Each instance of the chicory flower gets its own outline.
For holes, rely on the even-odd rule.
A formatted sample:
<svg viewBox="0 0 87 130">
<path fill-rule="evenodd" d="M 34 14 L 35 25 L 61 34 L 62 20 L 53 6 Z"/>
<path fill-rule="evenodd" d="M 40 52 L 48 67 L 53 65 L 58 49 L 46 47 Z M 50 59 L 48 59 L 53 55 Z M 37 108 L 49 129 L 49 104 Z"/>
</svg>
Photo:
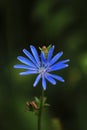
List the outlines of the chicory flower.
<svg viewBox="0 0 87 130">
<path fill-rule="evenodd" d="M 68 67 L 67 61 L 68 63 L 69 61 L 69 59 L 59 61 L 59 59 L 63 54 L 63 52 L 62 51 L 57 53 L 54 57 L 53 55 L 54 49 L 54 45 L 50 47 L 46 55 L 44 49 L 41 50 L 40 57 L 36 49 L 33 45 L 30 45 L 30 47 L 31 53 L 25 49 L 23 49 L 23 53 L 24 53 L 26 57 L 22 56 L 18 56 L 17 59 L 21 62 L 23 63 L 21 64 L 14 65 L 14 68 L 18 68 L 21 69 L 21 68 L 26 70 L 25 72 L 21 72 L 18 74 L 22 75 L 26 75 L 37 74 L 37 76 L 33 85 L 35 87 L 38 83 L 40 80 L 41 78 L 42 80 L 42 86 L 45 91 L 46 89 L 46 80 L 50 82 L 52 85 L 56 85 L 56 80 L 61 81 L 59 82 L 64 82 L 64 79 L 60 76 L 52 73 L 52 72 L 60 70 L 65 68 Z"/>
</svg>

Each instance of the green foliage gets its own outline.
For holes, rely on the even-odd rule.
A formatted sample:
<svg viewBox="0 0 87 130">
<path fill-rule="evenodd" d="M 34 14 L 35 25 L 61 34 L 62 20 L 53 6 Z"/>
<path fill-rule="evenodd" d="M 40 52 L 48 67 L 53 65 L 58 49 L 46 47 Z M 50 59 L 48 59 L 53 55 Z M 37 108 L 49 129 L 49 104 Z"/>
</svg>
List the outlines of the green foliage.
<svg viewBox="0 0 87 130">
<path fill-rule="evenodd" d="M 23 77 L 18 75 L 18 70 L 14 70 L 13 68 L 16 58 L 19 54 L 24 54 L 19 51 L 23 48 L 29 49 L 29 44 L 35 44 L 36 48 L 41 47 L 44 45 L 48 46 L 49 44 L 53 44 L 56 46 L 55 51 L 59 51 L 62 50 L 66 56 L 71 60 L 69 69 L 66 71 L 61 71 L 65 79 L 65 84 L 58 83 L 55 87 L 48 87 L 46 93 L 47 101 L 52 105 L 45 110 L 49 110 L 49 112 L 44 111 L 43 118 L 43 130 L 87 130 L 87 88 L 86 84 L 87 84 L 87 31 L 87 9 L 85 0 L 81 1 L 81 0 L 66 1 L 60 0 L 56 1 L 52 0 L 36 1 L 31 2 L 26 0 L 25 1 L 17 0 L 8 0 L 8 2 L 5 0 L 1 0 L 0 3 L 0 124 L 1 130 L 36 130 L 37 118 L 33 113 L 27 112 L 26 107 L 26 101 L 35 97 L 34 99 L 39 106 L 39 100 L 40 99 L 36 98 L 40 93 L 41 89 L 40 83 L 37 88 L 33 88 L 32 85 L 34 80 L 33 76 L 25 76 Z M 45 106 L 50 105 L 45 103 Z M 44 97 L 44 102 L 46 100 Z"/>
</svg>

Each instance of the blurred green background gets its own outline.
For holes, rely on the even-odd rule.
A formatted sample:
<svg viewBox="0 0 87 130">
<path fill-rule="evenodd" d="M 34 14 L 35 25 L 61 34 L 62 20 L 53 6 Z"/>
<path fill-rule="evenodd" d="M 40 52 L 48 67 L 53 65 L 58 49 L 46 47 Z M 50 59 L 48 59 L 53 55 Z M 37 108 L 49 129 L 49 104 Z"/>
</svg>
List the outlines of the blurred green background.
<svg viewBox="0 0 87 130">
<path fill-rule="evenodd" d="M 33 114 L 26 111 L 26 101 L 33 98 L 35 96 L 40 96 L 41 90 L 41 83 L 35 88 L 32 87 L 33 81 L 34 83 L 35 76 L 20 76 L 17 74 L 21 71 L 13 68 L 13 65 L 18 63 L 16 57 L 19 55 L 23 55 L 22 49 L 25 48 L 29 51 L 29 45 L 35 45 L 36 48 L 41 47 L 44 45 L 48 46 L 50 44 L 56 45 L 54 54 L 61 50 L 65 53 L 61 59 L 68 58 L 71 60 L 69 64 L 70 64 L 69 68 L 59 71 L 58 74 L 64 77 L 65 83 L 58 82 L 56 86 L 52 87 L 49 83 L 48 85 L 46 93 L 48 103 L 52 106 L 44 112 L 43 121 L 42 125 L 43 129 L 41 130 L 87 130 L 87 70 L 87 6 L 85 0 L 75 0 L 71 1 L 67 0 L 43 0 L 39 1 L 19 0 L 0 0 L 0 130 L 36 130 L 37 118 Z"/>
</svg>

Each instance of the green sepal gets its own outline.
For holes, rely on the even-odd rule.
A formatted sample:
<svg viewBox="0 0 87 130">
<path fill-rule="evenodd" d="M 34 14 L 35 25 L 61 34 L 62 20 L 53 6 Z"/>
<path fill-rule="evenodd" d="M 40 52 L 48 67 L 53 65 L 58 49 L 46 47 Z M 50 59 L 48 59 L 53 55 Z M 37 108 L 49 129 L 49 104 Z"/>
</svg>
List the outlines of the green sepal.
<svg viewBox="0 0 87 130">
<path fill-rule="evenodd" d="M 50 106 L 50 104 L 46 103 L 47 98 L 45 97 L 43 98 L 42 107 L 46 107 L 45 108 Z"/>
<path fill-rule="evenodd" d="M 39 47 L 39 50 L 42 51 L 42 49 L 43 48 Z"/>
<path fill-rule="evenodd" d="M 50 104 L 46 103 L 45 102 L 44 107 L 50 107 Z"/>
<path fill-rule="evenodd" d="M 33 101 L 28 101 L 26 104 L 27 111 L 33 112 L 35 115 L 38 115 L 40 108 L 41 100 L 41 96 L 40 98 L 36 97 L 35 96 Z M 47 98 L 45 97 L 43 97 L 42 107 L 45 108 L 50 106 L 50 104 L 46 103 Z"/>
<path fill-rule="evenodd" d="M 35 97 L 34 96 L 35 100 L 36 103 L 39 109 L 40 106 L 40 102 L 39 98 Z"/>
<path fill-rule="evenodd" d="M 52 45 L 50 44 L 47 48 L 48 52 L 49 50 L 50 49 Z"/>
</svg>

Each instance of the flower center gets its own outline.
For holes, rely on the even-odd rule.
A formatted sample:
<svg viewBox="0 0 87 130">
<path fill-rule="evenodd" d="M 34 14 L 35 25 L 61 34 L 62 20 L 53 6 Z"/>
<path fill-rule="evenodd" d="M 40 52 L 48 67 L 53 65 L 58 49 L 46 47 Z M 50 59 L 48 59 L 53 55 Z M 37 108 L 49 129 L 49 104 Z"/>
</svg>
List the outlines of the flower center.
<svg viewBox="0 0 87 130">
<path fill-rule="evenodd" d="M 40 68 L 39 69 L 39 73 L 43 75 L 46 71 L 46 68 L 42 67 Z"/>
</svg>

